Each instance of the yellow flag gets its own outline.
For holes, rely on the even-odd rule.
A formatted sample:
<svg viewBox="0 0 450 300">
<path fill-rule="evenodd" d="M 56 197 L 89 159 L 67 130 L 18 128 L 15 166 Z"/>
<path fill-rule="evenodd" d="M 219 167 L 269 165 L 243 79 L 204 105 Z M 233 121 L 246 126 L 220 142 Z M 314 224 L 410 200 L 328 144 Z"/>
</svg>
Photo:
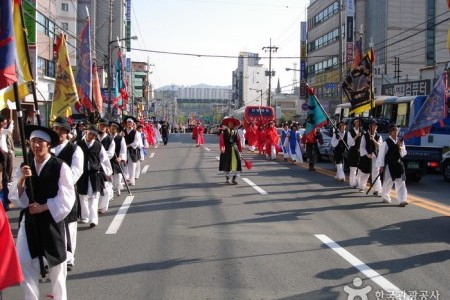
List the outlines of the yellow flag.
<svg viewBox="0 0 450 300">
<path fill-rule="evenodd" d="M 71 108 L 74 103 L 78 101 L 78 96 L 72 69 L 70 64 L 66 41 L 62 33 L 60 36 L 60 42 L 58 54 L 58 58 L 56 68 L 56 77 L 54 93 L 51 110 L 51 115 L 50 119 L 53 120 L 59 116 L 69 117 L 72 113 Z"/>
<path fill-rule="evenodd" d="M 15 100 L 13 88 L 13 85 L 11 85 L 1 90 L 0 91 L 0 111 L 7 107 L 7 102 L 8 100 L 13 101 Z M 18 85 L 19 93 L 19 99 L 23 99 L 24 98 L 31 93 L 30 91 L 31 87 L 29 87 L 27 82 L 23 82 Z"/>
<path fill-rule="evenodd" d="M 14 1 L 13 19 L 14 21 L 14 36 L 16 44 L 16 63 L 18 67 L 18 72 L 19 82 L 28 81 L 32 81 L 33 79 L 29 62 L 26 43 L 25 25 L 24 24 L 22 10 L 21 5 L 21 1 Z"/>
</svg>

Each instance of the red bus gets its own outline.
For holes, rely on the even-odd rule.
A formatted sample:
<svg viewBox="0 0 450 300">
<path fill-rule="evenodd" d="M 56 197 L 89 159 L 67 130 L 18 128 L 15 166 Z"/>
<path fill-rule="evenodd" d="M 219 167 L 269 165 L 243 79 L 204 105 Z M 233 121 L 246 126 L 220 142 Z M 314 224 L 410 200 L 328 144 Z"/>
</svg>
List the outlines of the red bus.
<svg viewBox="0 0 450 300">
<path fill-rule="evenodd" d="M 260 126 L 268 123 L 272 121 L 275 121 L 275 115 L 273 107 L 267 106 L 246 106 L 245 108 L 243 117 L 244 121 L 244 128 L 247 129 L 253 121 L 258 126 Z"/>
</svg>

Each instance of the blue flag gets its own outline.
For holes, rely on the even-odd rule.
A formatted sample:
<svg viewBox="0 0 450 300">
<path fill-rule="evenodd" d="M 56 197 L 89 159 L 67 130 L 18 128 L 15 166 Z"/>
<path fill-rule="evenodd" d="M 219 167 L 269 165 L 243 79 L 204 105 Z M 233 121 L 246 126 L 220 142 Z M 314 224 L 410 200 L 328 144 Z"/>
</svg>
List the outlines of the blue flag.
<svg viewBox="0 0 450 300">
<path fill-rule="evenodd" d="M 409 128 L 408 132 L 403 135 L 403 139 L 408 139 L 413 137 L 417 137 L 424 136 L 428 134 L 430 130 L 432 125 L 441 121 L 446 118 L 447 114 L 446 106 L 447 94 L 447 74 L 443 73 L 435 84 L 431 93 L 424 102 L 411 125 Z"/>
<path fill-rule="evenodd" d="M 308 102 L 308 107 L 306 123 L 306 128 L 305 133 L 308 134 L 312 132 L 314 132 L 315 128 L 319 128 L 325 126 L 327 123 L 327 117 L 325 113 L 321 107 L 315 95 L 314 94 L 310 94 Z"/>
<path fill-rule="evenodd" d="M 91 48 L 90 25 L 90 19 L 91 18 L 87 17 L 85 25 L 82 31 L 80 36 L 81 40 L 78 63 L 78 67 L 75 82 L 76 80 L 77 89 L 80 101 L 83 106 L 92 112 L 95 110 L 92 104 L 92 63 Z"/>
<path fill-rule="evenodd" d="M 17 81 L 17 78 L 15 62 L 15 44 L 14 40 L 13 19 L 13 0 L 2 0 L 0 3 L 0 89 L 7 87 Z"/>
</svg>

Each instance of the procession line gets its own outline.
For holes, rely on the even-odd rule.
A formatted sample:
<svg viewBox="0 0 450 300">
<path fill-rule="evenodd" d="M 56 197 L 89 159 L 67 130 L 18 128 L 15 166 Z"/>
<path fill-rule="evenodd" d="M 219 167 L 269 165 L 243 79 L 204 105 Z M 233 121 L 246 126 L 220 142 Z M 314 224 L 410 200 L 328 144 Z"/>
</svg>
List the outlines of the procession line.
<svg viewBox="0 0 450 300">
<path fill-rule="evenodd" d="M 391 295 L 397 299 L 412 299 L 403 293 L 400 289 L 377 272 L 364 263 L 352 254 L 343 248 L 327 236 L 323 234 L 315 234 L 316 239 L 317 238 L 352 265 L 352 266 L 356 268 L 367 277 Z"/>
<path fill-rule="evenodd" d="M 257 191 L 261 194 L 263 195 L 267 195 L 268 193 L 254 183 L 250 180 L 247 178 L 242 178 L 243 182 L 244 181 Z"/>
<path fill-rule="evenodd" d="M 110 225 L 107 230 L 105 234 L 116 234 L 118 231 L 130 206 L 130 205 L 134 198 L 134 196 L 127 196 L 124 201 Z"/>
<path fill-rule="evenodd" d="M 141 173 L 142 174 L 146 174 L 148 170 L 149 166 L 150 165 L 146 165 L 142 168 Z"/>
</svg>

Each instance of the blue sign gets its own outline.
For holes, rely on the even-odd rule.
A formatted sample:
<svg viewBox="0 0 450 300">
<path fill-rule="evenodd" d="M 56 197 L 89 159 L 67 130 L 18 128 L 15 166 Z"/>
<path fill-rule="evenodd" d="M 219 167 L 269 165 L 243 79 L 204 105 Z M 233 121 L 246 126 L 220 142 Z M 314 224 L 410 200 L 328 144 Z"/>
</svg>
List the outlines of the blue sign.
<svg viewBox="0 0 450 300">
<path fill-rule="evenodd" d="M 308 103 L 304 102 L 306 103 L 303 103 L 301 107 L 303 111 L 307 111 L 308 109 Z"/>
<path fill-rule="evenodd" d="M 337 87 L 337 84 L 335 83 L 327 83 L 324 85 L 326 89 L 333 89 Z"/>
</svg>

